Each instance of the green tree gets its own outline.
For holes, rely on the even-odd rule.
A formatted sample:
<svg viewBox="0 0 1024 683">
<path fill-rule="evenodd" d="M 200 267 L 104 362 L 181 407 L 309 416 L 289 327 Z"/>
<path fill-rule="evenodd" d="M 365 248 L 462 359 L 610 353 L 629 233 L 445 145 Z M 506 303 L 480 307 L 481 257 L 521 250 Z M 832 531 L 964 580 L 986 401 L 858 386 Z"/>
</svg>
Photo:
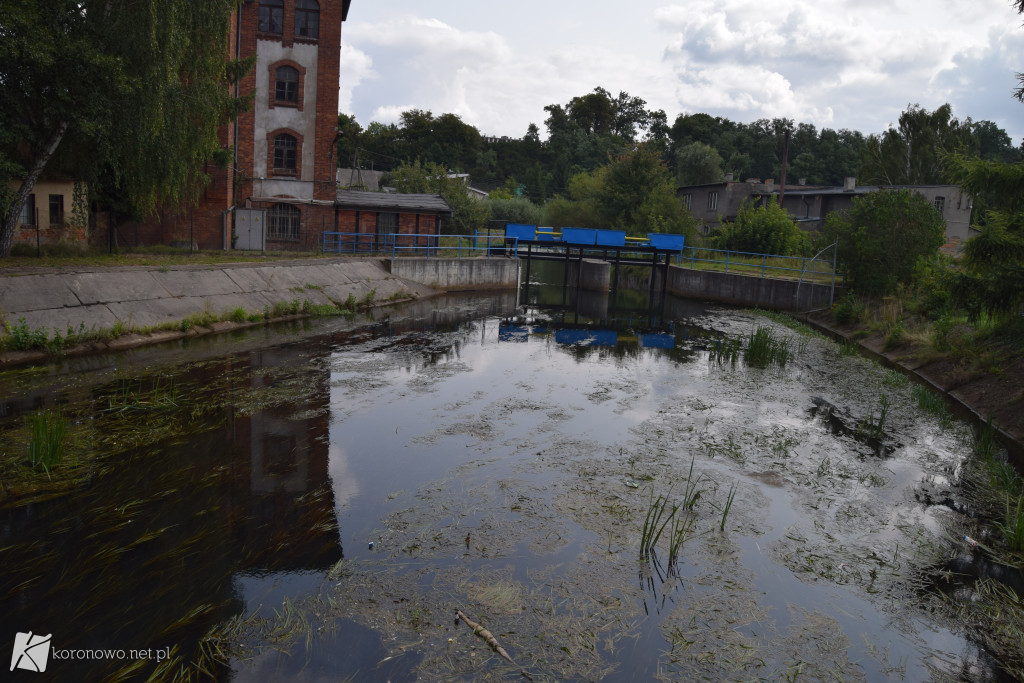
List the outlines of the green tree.
<svg viewBox="0 0 1024 683">
<path fill-rule="evenodd" d="M 21 208 L 44 169 L 56 170 L 122 197 L 137 216 L 150 212 L 160 200 L 175 203 L 196 200 L 207 178 L 202 167 L 213 159 L 225 163 L 231 156 L 218 142 L 218 126 L 237 114 L 242 104 L 227 86 L 250 66 L 225 61 L 230 16 L 235 0 L 0 0 L 0 130 L 1 186 L 16 178 L 22 182 L 16 194 L 5 201 L 0 237 L 0 256 L 8 256 Z"/>
<path fill-rule="evenodd" d="M 411 164 L 404 163 L 391 173 L 390 181 L 401 193 L 434 194 L 442 196 L 453 209 L 453 216 L 449 227 L 446 231 L 452 234 L 471 234 L 477 229 L 484 227 L 489 213 L 485 202 L 473 198 L 468 195 L 467 186 L 461 179 L 450 177 L 444 166 L 431 162 L 424 164 L 417 161 Z"/>
<path fill-rule="evenodd" d="M 954 294 L 958 302 L 975 316 L 982 311 L 997 315 L 1019 314 L 1024 304 L 1024 164 L 985 160 L 958 155 L 950 159 L 950 174 L 968 193 L 985 196 L 987 203 L 993 208 L 986 213 L 984 223 L 973 226 L 980 232 L 965 243 L 962 261 L 965 268 L 955 275 Z"/>
<path fill-rule="evenodd" d="M 682 219 L 687 213 L 675 196 L 675 185 L 672 181 L 666 164 L 653 146 L 645 143 L 628 153 L 615 158 L 608 166 L 601 191 L 596 198 L 596 205 L 611 225 L 635 235 L 656 231 L 674 232 L 683 229 Z"/>
<path fill-rule="evenodd" d="M 730 250 L 779 255 L 803 255 L 808 253 L 810 246 L 810 238 L 789 217 L 787 212 L 779 206 L 773 197 L 766 206 L 756 207 L 751 200 L 743 203 L 734 222 L 722 224 L 719 239 L 723 247 Z"/>
<path fill-rule="evenodd" d="M 891 127 L 880 135 L 870 135 L 866 142 L 860 176 L 862 182 L 887 185 L 942 184 L 948 182 L 943 161 L 946 155 L 957 151 L 962 147 L 970 144 L 970 122 L 962 123 L 952 115 L 952 109 L 949 104 L 945 104 L 930 112 L 913 103 L 900 115 L 897 126 Z"/>
<path fill-rule="evenodd" d="M 675 153 L 678 183 L 683 186 L 720 182 L 725 178 L 722 168 L 723 161 L 717 150 L 703 142 L 692 142 L 678 148 Z"/>
<path fill-rule="evenodd" d="M 828 214 L 823 230 L 831 240 L 839 239 L 838 258 L 845 263 L 854 287 L 861 293 L 869 295 L 883 295 L 893 292 L 898 284 L 911 282 L 919 259 L 933 257 L 944 242 L 945 222 L 934 206 L 923 196 L 908 189 L 878 191 L 854 198 L 850 210 Z"/>
<path fill-rule="evenodd" d="M 532 225 L 539 225 L 543 219 L 543 209 L 524 197 L 518 197 L 490 198 L 484 202 L 489 212 L 489 219 L 493 221 L 504 221 Z"/>
<path fill-rule="evenodd" d="M 363 129 L 354 117 L 340 112 L 338 118 L 337 163 L 339 167 L 351 167 L 354 163 L 359 142 Z"/>
</svg>

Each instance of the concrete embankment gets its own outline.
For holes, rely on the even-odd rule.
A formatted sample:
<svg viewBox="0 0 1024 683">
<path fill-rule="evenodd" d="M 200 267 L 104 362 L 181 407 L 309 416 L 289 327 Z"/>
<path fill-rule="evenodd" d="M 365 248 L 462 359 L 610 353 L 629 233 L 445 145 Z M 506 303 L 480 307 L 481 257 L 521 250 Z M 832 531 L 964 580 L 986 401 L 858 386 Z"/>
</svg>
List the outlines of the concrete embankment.
<svg viewBox="0 0 1024 683">
<path fill-rule="evenodd" d="M 679 296 L 739 305 L 786 311 L 806 311 L 814 309 L 828 308 L 832 302 L 833 293 L 831 284 L 821 284 L 795 280 L 786 280 L 705 270 L 697 270 L 671 265 L 668 277 L 668 291 Z M 834 295 L 837 301 L 844 289 L 837 287 Z M 656 288 L 660 286 L 661 270 L 656 275 Z"/>
<path fill-rule="evenodd" d="M 516 262 L 505 259 L 401 259 L 397 268 L 386 260 L 354 258 L 323 259 L 206 265 L 91 267 L 73 271 L 6 273 L 0 279 L 0 315 L 8 325 L 48 336 L 89 333 L 119 329 L 124 331 L 166 328 L 202 312 L 219 318 L 239 309 L 247 313 L 273 312 L 278 305 L 307 302 L 317 305 L 375 305 L 436 294 L 442 291 L 516 287 Z M 173 330 L 144 335 L 133 334 L 131 339 L 89 346 L 96 351 L 165 340 L 174 336 Z M 0 353 L 0 363 L 32 362 L 47 355 L 42 351 Z M 213 325 L 198 334 L 233 327 L 227 322 Z"/>
</svg>

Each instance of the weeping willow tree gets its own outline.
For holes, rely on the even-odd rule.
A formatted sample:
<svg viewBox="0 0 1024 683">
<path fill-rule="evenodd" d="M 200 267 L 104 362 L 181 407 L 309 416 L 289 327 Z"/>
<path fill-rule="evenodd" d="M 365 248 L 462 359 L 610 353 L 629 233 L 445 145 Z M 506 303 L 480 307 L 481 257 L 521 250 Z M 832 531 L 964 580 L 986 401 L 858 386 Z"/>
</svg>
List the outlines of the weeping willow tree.
<svg viewBox="0 0 1024 683">
<path fill-rule="evenodd" d="M 0 232 L 0 257 L 9 257 L 14 230 L 25 202 L 42 172 L 69 177 L 121 197 L 130 211 L 139 217 L 152 211 L 158 202 L 195 202 L 206 180 L 203 165 L 228 154 L 218 140 L 218 126 L 236 116 L 242 105 L 229 87 L 250 65 L 230 61 L 227 46 L 229 22 L 237 0 L 0 0 L 0 194 L 3 222 Z"/>
</svg>

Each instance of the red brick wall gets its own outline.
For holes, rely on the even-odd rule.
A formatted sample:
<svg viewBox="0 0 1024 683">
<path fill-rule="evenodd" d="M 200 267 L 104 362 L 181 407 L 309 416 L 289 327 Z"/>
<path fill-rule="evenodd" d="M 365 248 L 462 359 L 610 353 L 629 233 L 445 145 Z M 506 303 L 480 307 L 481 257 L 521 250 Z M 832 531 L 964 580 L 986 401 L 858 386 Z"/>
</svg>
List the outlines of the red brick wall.
<svg viewBox="0 0 1024 683">
<path fill-rule="evenodd" d="M 124 223 L 115 228 L 118 244 L 125 246 L 167 244 L 177 241 L 187 244 L 190 236 L 200 249 L 223 249 L 223 211 L 233 206 L 260 208 L 269 204 L 249 201 L 253 195 L 254 153 L 256 135 L 266 138 L 270 131 L 255 131 L 255 112 L 251 109 L 239 115 L 237 126 L 237 174 L 210 166 L 205 170 L 212 178 L 197 207 L 163 207 L 154 215 L 139 223 Z M 314 154 L 314 200 L 333 201 L 335 194 L 335 160 L 333 143 L 337 124 L 341 29 L 343 0 L 320 0 L 315 137 L 311 140 L 295 135 L 300 142 L 300 154 Z M 299 205 L 302 212 L 300 240 L 268 243 L 268 249 L 316 249 L 321 245 L 322 230 L 334 231 L 335 214 L 333 206 Z M 228 45 L 228 58 L 234 60 L 239 46 L 242 59 L 255 55 L 257 48 L 258 2 L 246 2 L 232 15 Z M 305 39 L 294 37 L 295 0 L 285 0 L 283 33 L 280 38 L 286 46 Z M 255 94 L 257 77 L 267 78 L 266 71 L 258 75 L 253 68 L 239 82 L 240 95 Z M 222 127 L 219 135 L 223 145 L 235 143 L 235 123 Z M 375 232 L 375 214 L 361 217 L 362 231 Z M 304 72 L 300 81 L 303 92 L 306 86 Z M 273 97 L 273 78 L 269 95 Z"/>
</svg>

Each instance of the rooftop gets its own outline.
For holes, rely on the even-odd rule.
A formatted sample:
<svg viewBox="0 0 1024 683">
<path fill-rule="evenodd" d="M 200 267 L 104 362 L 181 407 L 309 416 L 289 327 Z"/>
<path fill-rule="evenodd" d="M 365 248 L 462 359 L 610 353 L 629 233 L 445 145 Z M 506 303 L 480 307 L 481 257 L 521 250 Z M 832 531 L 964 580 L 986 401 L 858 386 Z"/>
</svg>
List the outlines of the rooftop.
<svg viewBox="0 0 1024 683">
<path fill-rule="evenodd" d="M 376 211 L 389 211 L 412 213 L 451 214 L 453 209 L 440 195 L 424 194 L 407 194 L 344 190 L 337 190 L 335 203 L 338 208 L 361 209 Z"/>
</svg>

